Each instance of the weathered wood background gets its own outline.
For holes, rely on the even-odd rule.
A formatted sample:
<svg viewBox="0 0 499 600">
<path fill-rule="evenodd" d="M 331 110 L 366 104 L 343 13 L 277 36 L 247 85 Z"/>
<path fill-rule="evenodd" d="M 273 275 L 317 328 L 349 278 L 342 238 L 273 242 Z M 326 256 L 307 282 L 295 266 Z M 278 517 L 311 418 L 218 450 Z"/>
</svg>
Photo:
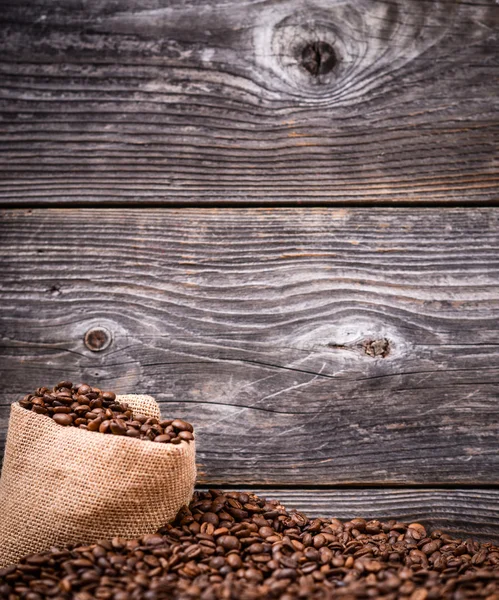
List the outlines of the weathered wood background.
<svg viewBox="0 0 499 600">
<path fill-rule="evenodd" d="M 17 203 L 150 203 L 295 202 L 337 203 L 358 202 L 483 202 L 497 199 L 498 84 L 497 80 L 499 8 L 495 0 L 282 0 L 84 0 L 1 0 L 0 75 L 2 80 L 3 150 L 0 156 L 3 183 L 0 198 Z M 330 52 L 317 50 L 319 41 L 331 48 L 337 63 Z"/>
<path fill-rule="evenodd" d="M 10 402 L 35 387 L 64 378 L 90 381 L 121 392 L 140 391 L 156 395 L 164 412 L 191 419 L 198 430 L 200 485 L 255 488 L 312 514 L 420 519 L 466 535 L 499 539 L 499 211 L 497 188 L 499 4 L 493 1 L 356 0 L 185 2 L 166 0 L 76 1 L 0 0 L 0 157 L 1 347 L 0 444 L 4 443 Z"/>
</svg>

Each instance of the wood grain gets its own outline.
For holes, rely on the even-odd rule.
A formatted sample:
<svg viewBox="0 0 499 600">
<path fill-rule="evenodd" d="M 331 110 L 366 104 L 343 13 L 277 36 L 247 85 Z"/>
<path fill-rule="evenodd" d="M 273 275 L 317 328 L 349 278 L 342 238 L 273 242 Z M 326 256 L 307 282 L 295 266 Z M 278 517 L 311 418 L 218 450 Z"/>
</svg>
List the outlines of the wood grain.
<svg viewBox="0 0 499 600">
<path fill-rule="evenodd" d="M 1 437 L 5 437 L 9 403 L 33 388 L 65 378 L 87 380 L 118 391 L 151 393 L 161 402 L 164 414 L 182 416 L 195 423 L 199 437 L 200 483 L 232 485 L 305 485 L 404 483 L 499 484 L 499 406 L 497 402 L 499 339 L 499 209 L 267 209 L 122 209 L 4 210 L 0 222 L 1 292 L 0 296 L 2 396 L 0 402 Z M 103 331 L 104 349 L 97 351 L 101 338 L 94 332 Z"/>
<path fill-rule="evenodd" d="M 352 0 L 345 2 L 326 0 L 283 0 L 217 0 L 213 1 L 153 0 L 85 0 L 2 0 L 0 14 L 0 202 L 12 205 L 92 204 L 363 203 L 497 203 L 498 85 L 498 39 L 499 5 L 493 0 Z M 331 71 L 314 74 L 305 68 L 304 52 L 318 43 L 329 44 L 338 61 Z"/>
<path fill-rule="evenodd" d="M 385 521 L 393 518 L 408 523 L 417 521 L 432 529 L 441 529 L 463 539 L 471 537 L 485 541 L 499 542 L 499 490 L 457 489 L 419 489 L 415 488 L 391 489 L 364 488 L 362 489 L 301 490 L 261 489 L 252 491 L 265 498 L 279 499 L 288 509 L 295 509 L 313 517 L 334 517 L 344 520 L 360 517 Z"/>
</svg>

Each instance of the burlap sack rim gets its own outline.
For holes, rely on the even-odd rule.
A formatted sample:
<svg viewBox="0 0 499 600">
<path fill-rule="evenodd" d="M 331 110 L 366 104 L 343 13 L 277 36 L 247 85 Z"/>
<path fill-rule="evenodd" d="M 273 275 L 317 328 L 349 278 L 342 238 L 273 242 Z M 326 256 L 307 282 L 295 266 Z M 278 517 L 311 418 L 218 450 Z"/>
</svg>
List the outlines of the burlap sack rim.
<svg viewBox="0 0 499 600">
<path fill-rule="evenodd" d="M 38 419 L 40 422 L 44 422 L 46 426 L 57 429 L 60 435 L 75 435 L 78 437 L 83 434 L 84 436 L 88 435 L 97 436 L 91 440 L 99 441 L 99 439 L 103 441 L 113 438 L 118 438 L 125 443 L 134 443 L 144 444 L 157 449 L 162 452 L 166 450 L 171 454 L 184 454 L 189 442 L 182 440 L 179 444 L 163 443 L 159 443 L 148 440 L 133 438 L 125 436 L 116 436 L 112 434 L 106 434 L 99 432 L 94 432 L 85 430 L 72 426 L 62 426 L 54 421 L 51 417 L 30 411 L 20 406 L 19 402 L 15 402 L 11 404 L 11 413 L 17 410 L 30 413 L 30 418 Z M 62 428 L 67 434 L 60 431 Z"/>
</svg>

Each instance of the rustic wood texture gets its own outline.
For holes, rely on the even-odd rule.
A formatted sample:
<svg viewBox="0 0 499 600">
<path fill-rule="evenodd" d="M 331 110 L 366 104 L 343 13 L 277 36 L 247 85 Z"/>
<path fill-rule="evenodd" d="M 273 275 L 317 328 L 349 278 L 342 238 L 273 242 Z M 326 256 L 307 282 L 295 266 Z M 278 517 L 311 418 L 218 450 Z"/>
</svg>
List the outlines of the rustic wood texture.
<svg viewBox="0 0 499 600">
<path fill-rule="evenodd" d="M 2 396 L 0 402 L 1 436 L 5 436 L 9 403 L 40 384 L 53 384 L 62 377 L 93 382 L 118 391 L 152 393 L 162 404 L 163 413 L 184 417 L 196 425 L 199 443 L 200 483 L 230 485 L 434 484 L 499 484 L 499 406 L 497 401 L 499 329 L 499 209 L 484 209 L 277 209 L 90 210 L 86 209 L 5 210 L 1 213 L 0 234 L 2 281 L 0 300 Z"/>
<path fill-rule="evenodd" d="M 440 528 L 462 538 L 470 537 L 499 542 L 499 490 L 447 489 L 386 489 L 365 489 L 300 490 L 262 489 L 253 491 L 262 497 L 278 499 L 288 508 L 294 508 L 310 516 L 335 517 L 343 520 L 359 517 L 386 520 L 393 518 L 406 522 L 421 522 L 432 529 Z"/>
<path fill-rule="evenodd" d="M 352 0 L 348 2 L 333 0 L 225 0 L 185 2 L 181 0 L 52 0 L 0 0 L 0 202 L 13 204 L 194 203 L 339 203 L 497 202 L 499 6 L 495 0 Z"/>
</svg>

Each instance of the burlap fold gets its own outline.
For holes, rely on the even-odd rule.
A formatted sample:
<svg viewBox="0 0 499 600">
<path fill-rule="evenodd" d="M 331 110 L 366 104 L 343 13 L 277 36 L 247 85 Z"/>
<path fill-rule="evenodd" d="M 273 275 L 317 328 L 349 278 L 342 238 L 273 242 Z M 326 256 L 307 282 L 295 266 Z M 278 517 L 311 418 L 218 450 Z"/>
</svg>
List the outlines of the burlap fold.
<svg viewBox="0 0 499 600">
<path fill-rule="evenodd" d="M 179 509 L 191 500 L 196 476 L 195 443 L 166 444 L 60 426 L 49 417 L 26 410 L 14 402 L 11 412 L 0 485 L 0 567 L 16 562 L 24 555 L 71 543 L 88 543 L 115 536 L 131 538 L 154 532 L 161 526 L 174 518 Z M 156 401 L 150 396 L 129 395 L 118 397 L 118 401 L 127 402 L 134 412 L 159 418 L 160 412 Z"/>
</svg>

